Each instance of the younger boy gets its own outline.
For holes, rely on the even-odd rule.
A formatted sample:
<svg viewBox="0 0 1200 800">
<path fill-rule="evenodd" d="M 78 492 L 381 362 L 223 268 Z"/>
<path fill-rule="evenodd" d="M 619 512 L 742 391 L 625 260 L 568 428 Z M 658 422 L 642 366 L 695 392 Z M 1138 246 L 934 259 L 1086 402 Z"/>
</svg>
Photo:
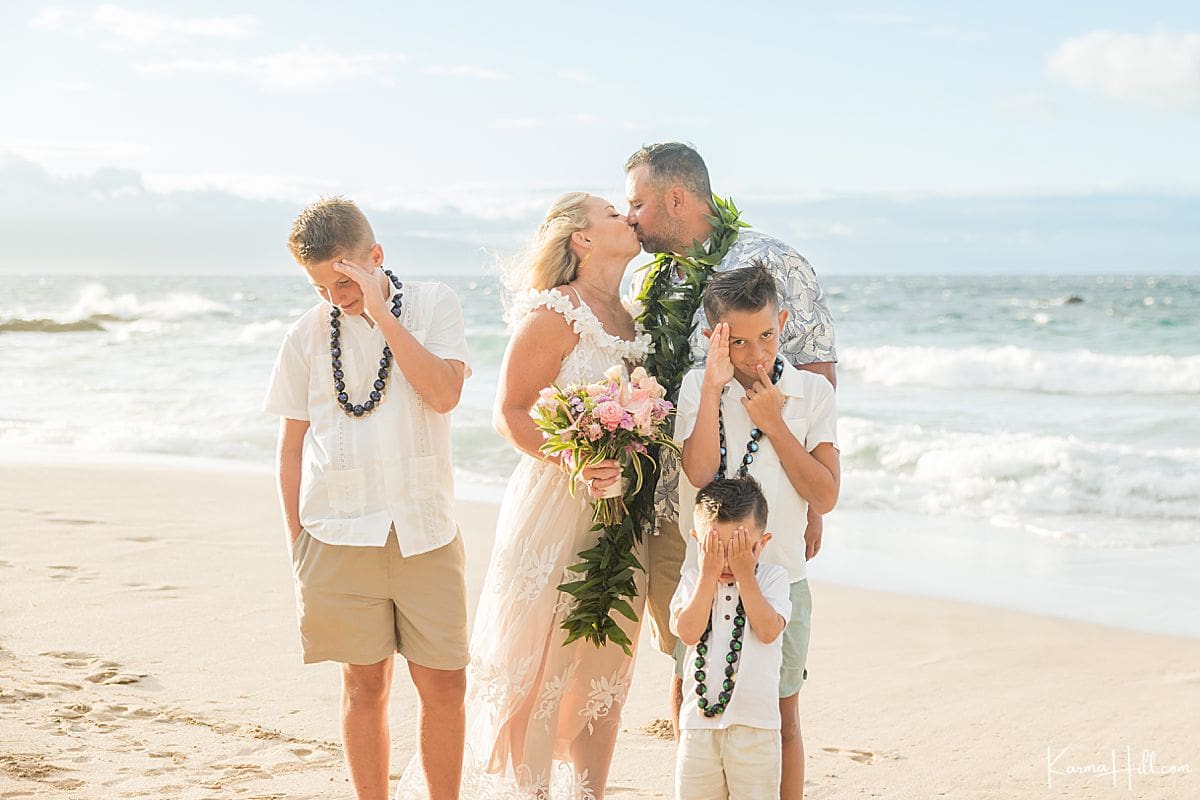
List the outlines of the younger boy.
<svg viewBox="0 0 1200 800">
<path fill-rule="evenodd" d="M 698 543 L 698 564 L 685 566 L 671 605 L 671 630 L 688 649 L 676 774 L 676 800 L 764 800 L 779 797 L 781 750 L 778 691 L 782 654 L 782 635 L 791 613 L 788 572 L 778 565 L 757 562 L 772 534 L 764 533 L 769 505 L 757 484 L 752 478 L 718 479 L 701 489 L 696 498 L 692 539 Z"/>
<path fill-rule="evenodd" d="M 783 660 L 779 688 L 783 756 L 781 794 L 784 800 L 799 800 L 803 795 L 804 757 L 798 717 L 798 693 L 806 677 L 805 669 L 811 625 L 811 596 L 807 581 L 804 530 L 810 508 L 821 516 L 833 509 L 841 486 L 833 386 L 822 375 L 797 369 L 778 354 L 780 337 L 788 312 L 780 309 L 776 280 L 760 265 L 716 274 L 707 285 L 703 300 L 705 316 L 715 326 L 704 333 L 710 340 L 706 365 L 687 374 L 681 387 L 675 436 L 682 444 L 682 468 L 691 486 L 702 486 L 716 477 L 752 476 L 758 481 L 770 505 L 773 540 L 763 553 L 763 561 L 783 567 L 790 577 L 791 615 L 783 641 Z M 686 485 L 681 487 L 681 515 L 687 512 L 690 493 Z M 695 548 L 690 545 L 685 563 L 695 563 Z"/>
<path fill-rule="evenodd" d="M 286 333 L 266 396 L 265 411 L 281 417 L 278 451 L 278 489 L 292 557 L 305 664 L 328 660 L 342 663 L 342 736 L 350 776 L 359 800 L 387 798 L 389 767 L 387 711 L 395 652 L 404 656 L 420 699 L 420 755 L 431 799 L 458 797 L 464 739 L 465 668 L 469 661 L 463 543 L 454 520 L 449 412 L 457 405 L 468 369 L 464 325 L 457 298 L 445 284 L 404 282 L 383 267 L 383 250 L 363 213 L 348 199 L 329 198 L 310 205 L 295 220 L 289 240 L 290 251 L 320 298 Z"/>
</svg>

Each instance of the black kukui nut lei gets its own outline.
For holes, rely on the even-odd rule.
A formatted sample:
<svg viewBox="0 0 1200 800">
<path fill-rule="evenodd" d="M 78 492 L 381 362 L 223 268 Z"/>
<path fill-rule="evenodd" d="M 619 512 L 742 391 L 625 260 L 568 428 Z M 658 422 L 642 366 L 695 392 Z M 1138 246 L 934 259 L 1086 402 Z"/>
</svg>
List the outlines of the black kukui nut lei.
<svg viewBox="0 0 1200 800">
<path fill-rule="evenodd" d="M 342 310 L 334 304 L 330 312 L 330 352 L 336 402 L 347 415 L 358 418 L 368 415 L 377 408 L 382 401 L 385 392 L 392 356 L 391 348 L 385 345 L 379 364 L 377 376 L 367 400 L 361 404 L 352 402 L 347 394 L 341 362 L 340 331 Z M 391 311 L 392 315 L 399 320 L 402 312 L 403 284 L 390 270 L 384 269 L 386 275 L 395 289 Z"/>
<path fill-rule="evenodd" d="M 746 446 L 746 452 L 736 472 L 738 478 L 744 478 L 748 476 L 750 466 L 753 462 L 756 454 L 760 448 L 759 441 L 762 437 L 763 433 L 757 426 L 750 431 L 750 438 Z M 725 479 L 727 471 L 727 448 L 723 412 L 719 409 L 718 419 L 720 464 L 715 478 L 719 480 Z M 782 357 L 777 356 L 772 370 L 771 379 L 772 386 L 777 384 L 782 375 L 784 364 Z"/>
<path fill-rule="evenodd" d="M 711 616 L 705 631 L 696 647 L 697 656 L 694 660 L 696 685 L 697 705 L 704 716 L 710 718 L 721 714 L 729 706 L 734 688 L 746 620 L 743 604 L 739 597 L 729 647 L 729 651 L 725 657 L 724 679 L 721 684 L 722 691 L 718 693 L 716 702 L 711 704 L 707 697 L 707 674 L 705 670 L 708 641 L 712 631 Z"/>
</svg>

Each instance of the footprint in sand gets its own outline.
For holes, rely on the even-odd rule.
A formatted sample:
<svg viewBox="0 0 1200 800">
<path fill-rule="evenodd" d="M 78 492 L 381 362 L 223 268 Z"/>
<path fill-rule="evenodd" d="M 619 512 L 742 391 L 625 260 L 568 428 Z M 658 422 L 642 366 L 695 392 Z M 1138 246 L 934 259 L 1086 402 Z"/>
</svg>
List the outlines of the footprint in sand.
<svg viewBox="0 0 1200 800">
<path fill-rule="evenodd" d="M 868 750 L 844 748 L 826 747 L 822 749 L 826 752 L 837 755 L 843 755 L 855 762 L 867 765 L 874 764 L 882 760 L 902 760 L 904 757 L 894 753 L 878 753 Z"/>
<path fill-rule="evenodd" d="M 6 705 L 24 701 L 33 701 L 45 699 L 46 693 L 35 691 L 26 691 L 19 689 L 11 689 L 4 687 L 0 687 L 0 704 Z"/>
<path fill-rule="evenodd" d="M 91 672 L 83 679 L 91 683 L 102 685 L 122 685 L 138 683 L 147 677 L 147 673 L 138 673 L 123 670 L 122 665 L 116 662 L 103 660 L 92 654 L 76 651 L 53 651 L 40 654 L 61 660 L 64 666 L 79 670 L 86 670 Z"/>
<path fill-rule="evenodd" d="M 80 719 L 92 711 L 92 707 L 85 703 L 76 703 L 59 708 L 51 717 L 59 720 L 69 720 Z"/>
<path fill-rule="evenodd" d="M 157 537 L 149 536 L 132 536 L 128 537 L 122 537 L 123 540 L 138 543 L 150 543 L 158 541 Z"/>
<path fill-rule="evenodd" d="M 97 524 L 97 520 L 59 516 L 59 512 L 53 511 L 40 510 L 35 512 L 39 516 L 46 518 L 48 522 L 77 526 Z"/>
<path fill-rule="evenodd" d="M 138 582 L 131 582 L 123 584 L 123 586 L 138 592 L 159 594 L 170 599 L 177 599 L 178 595 L 173 593 L 179 590 L 179 586 L 168 584 L 159 584 L 155 585 Z"/>
<path fill-rule="evenodd" d="M 14 565 L 12 563 L 6 560 L 0 559 L 0 568 L 10 568 Z"/>
<path fill-rule="evenodd" d="M 99 573 L 89 570 L 82 570 L 78 567 L 74 565 L 50 565 L 46 568 L 50 571 L 50 580 L 77 582 L 85 583 L 94 581 Z"/>
</svg>

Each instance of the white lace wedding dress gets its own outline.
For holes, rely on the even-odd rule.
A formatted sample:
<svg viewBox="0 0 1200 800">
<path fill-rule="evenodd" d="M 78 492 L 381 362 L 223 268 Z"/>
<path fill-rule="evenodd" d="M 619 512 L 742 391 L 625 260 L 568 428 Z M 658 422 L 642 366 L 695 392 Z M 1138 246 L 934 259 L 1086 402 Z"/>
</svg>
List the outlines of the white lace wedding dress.
<svg viewBox="0 0 1200 800">
<path fill-rule="evenodd" d="M 560 626 L 572 599 L 555 587 L 578 576 L 566 569 L 578 560 L 575 554 L 594 545 L 600 533 L 592 530 L 591 505 L 582 486 L 572 498 L 566 472 L 524 454 L 511 477 L 501 506 L 492 557 L 475 616 L 467 690 L 467 736 L 462 800 L 565 798 L 591 800 L 604 791 L 592 781 L 598 766 L 607 773 L 632 672 L 632 659 L 615 643 L 599 648 L 580 639 L 564 647 L 565 632 Z M 510 319 L 543 305 L 563 315 L 581 339 L 564 360 L 554 382 L 560 386 L 598 381 L 611 366 L 642 361 L 649 347 L 649 336 L 641 332 L 632 343 L 609 334 L 585 303 L 577 307 L 557 291 L 541 291 L 520 297 Z M 631 604 L 641 619 L 644 603 L 645 575 L 637 571 L 638 595 Z M 613 614 L 636 647 L 640 625 Z"/>
</svg>

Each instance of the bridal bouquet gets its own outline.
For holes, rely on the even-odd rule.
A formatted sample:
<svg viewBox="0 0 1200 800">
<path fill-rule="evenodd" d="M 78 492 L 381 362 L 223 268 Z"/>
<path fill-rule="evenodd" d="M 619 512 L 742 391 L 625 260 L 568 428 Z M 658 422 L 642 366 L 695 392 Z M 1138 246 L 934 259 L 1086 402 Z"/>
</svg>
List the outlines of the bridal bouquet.
<svg viewBox="0 0 1200 800">
<path fill-rule="evenodd" d="M 585 468 L 611 458 L 621 465 L 622 478 L 613 491 L 593 500 L 594 530 L 603 530 L 597 545 L 578 554 L 582 561 L 568 568 L 583 578 L 560 585 L 558 589 L 575 597 L 575 605 L 562 624 L 568 632 L 566 644 L 583 637 L 600 647 L 611 640 L 629 652 L 632 643 L 609 613 L 614 609 L 634 622 L 638 619 L 627 599 L 635 596 L 634 569 L 644 569 L 632 552 L 647 524 L 653 524 L 653 487 L 644 484 L 644 475 L 659 448 L 678 449 L 664 424 L 674 407 L 665 397 L 665 389 L 640 366 L 627 379 L 621 366 L 612 367 L 601 382 L 543 389 L 531 415 L 546 439 L 541 448 L 546 454 L 559 454 L 572 477 L 571 493 Z"/>
</svg>

